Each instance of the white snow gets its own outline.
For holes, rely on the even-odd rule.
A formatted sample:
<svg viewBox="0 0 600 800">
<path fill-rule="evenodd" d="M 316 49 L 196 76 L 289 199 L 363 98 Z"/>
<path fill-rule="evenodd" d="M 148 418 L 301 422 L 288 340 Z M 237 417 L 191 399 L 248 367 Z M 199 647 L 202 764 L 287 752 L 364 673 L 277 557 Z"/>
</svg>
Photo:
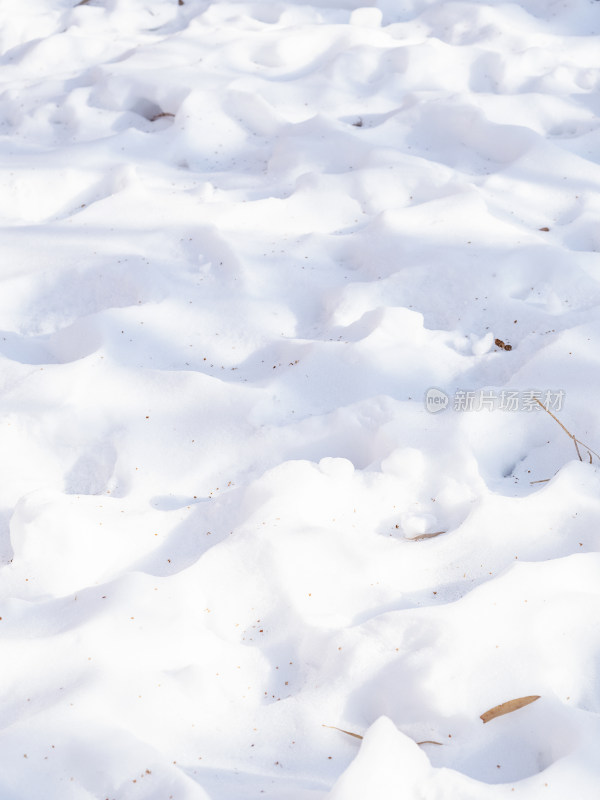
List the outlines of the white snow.
<svg viewBox="0 0 600 800">
<path fill-rule="evenodd" d="M 600 3 L 593 0 L 88 0 L 0 0 L 0 800 L 556 800 L 597 800 L 600 784 L 600 460 L 600 144 Z M 533 694 L 538 701 L 484 723 L 480 715 L 503 702 Z"/>
</svg>

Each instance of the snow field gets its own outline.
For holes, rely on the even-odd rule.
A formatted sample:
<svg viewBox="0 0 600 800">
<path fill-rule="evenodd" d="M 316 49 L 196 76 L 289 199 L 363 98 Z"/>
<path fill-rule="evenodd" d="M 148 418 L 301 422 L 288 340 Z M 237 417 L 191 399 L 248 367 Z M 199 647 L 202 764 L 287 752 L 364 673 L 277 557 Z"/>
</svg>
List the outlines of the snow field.
<svg viewBox="0 0 600 800">
<path fill-rule="evenodd" d="M 592 0 L 488 2 L 259 2 L 92 0 L 88 3 L 0 0 L 0 264 L 0 560 L 0 640 L 2 644 L 1 800 L 249 800 L 263 796 L 289 800 L 588 798 L 597 797 L 599 457 L 579 459 L 567 433 L 542 410 L 456 410 L 459 392 L 562 394 L 559 421 L 591 448 L 600 449 L 596 391 L 599 289 L 599 5 Z M 532 694 L 540 700 L 484 724 L 479 715 L 501 702 Z M 448 409 L 429 414 L 424 403 L 429 388 L 449 397 Z M 362 741 L 322 725 L 358 733 Z"/>
</svg>

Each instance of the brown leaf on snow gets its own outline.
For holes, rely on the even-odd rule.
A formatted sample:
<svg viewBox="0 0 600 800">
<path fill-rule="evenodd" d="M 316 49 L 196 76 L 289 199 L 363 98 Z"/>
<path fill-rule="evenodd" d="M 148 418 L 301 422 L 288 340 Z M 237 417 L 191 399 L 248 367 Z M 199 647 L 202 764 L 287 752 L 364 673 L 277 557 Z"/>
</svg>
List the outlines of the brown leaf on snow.
<svg viewBox="0 0 600 800">
<path fill-rule="evenodd" d="M 412 537 L 404 537 L 405 540 L 410 541 L 419 541 L 436 537 L 447 532 L 445 531 L 439 531 L 437 532 L 420 534 L 416 536 Z"/>
<path fill-rule="evenodd" d="M 339 731 L 343 733 L 353 737 L 361 740 L 364 738 L 362 735 L 349 731 L 340 728 L 336 726 L 322 724 L 322 728 L 323 727 Z M 426 744 L 431 744 L 436 745 L 443 746 L 443 743 L 431 740 L 425 740 L 416 743 L 420 746 Z"/>
<path fill-rule="evenodd" d="M 507 701 L 488 710 L 479 717 L 486 723 L 495 718 L 517 710 L 535 701 L 541 697 L 538 695 L 531 696 L 527 696 Z"/>
<path fill-rule="evenodd" d="M 362 739 L 364 738 L 361 735 L 353 732 L 342 729 L 336 726 L 334 726 L 322 724 L 322 727 L 328 728 L 339 731 L 355 738 L 363 740 Z"/>
</svg>

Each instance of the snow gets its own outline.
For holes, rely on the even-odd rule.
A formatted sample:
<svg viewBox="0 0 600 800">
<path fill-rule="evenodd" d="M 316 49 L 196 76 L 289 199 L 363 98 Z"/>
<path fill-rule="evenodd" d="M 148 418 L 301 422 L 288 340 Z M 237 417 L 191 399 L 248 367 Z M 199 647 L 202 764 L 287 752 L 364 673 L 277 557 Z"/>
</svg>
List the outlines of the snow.
<svg viewBox="0 0 600 800">
<path fill-rule="evenodd" d="M 600 293 L 600 4 L 592 0 L 402 0 L 88 0 L 0 0 L 0 448 L 1 800 L 393 800 L 553 800 L 597 798 L 600 781 L 600 635 L 600 416 L 596 407 Z M 484 723 L 480 715 L 501 703 L 532 695 L 539 700 Z"/>
</svg>

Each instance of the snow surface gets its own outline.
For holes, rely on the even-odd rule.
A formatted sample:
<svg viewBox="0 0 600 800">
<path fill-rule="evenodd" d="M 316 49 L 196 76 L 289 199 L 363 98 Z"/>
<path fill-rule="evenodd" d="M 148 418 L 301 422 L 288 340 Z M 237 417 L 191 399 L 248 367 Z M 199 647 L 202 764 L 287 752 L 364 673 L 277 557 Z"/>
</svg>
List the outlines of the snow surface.
<svg viewBox="0 0 600 800">
<path fill-rule="evenodd" d="M 600 3 L 593 0 L 376 0 L 250 0 L 239 2 L 191 0 L 0 0 L 0 264 L 0 627 L 1 657 L 0 800 L 474 800 L 598 798 L 600 790 L 600 456 L 599 382 L 600 340 Z M 484 724 L 479 716 L 493 706 L 529 694 L 540 700 Z M 581 444 L 582 462 L 566 432 L 534 401 L 534 391 Z"/>
</svg>

